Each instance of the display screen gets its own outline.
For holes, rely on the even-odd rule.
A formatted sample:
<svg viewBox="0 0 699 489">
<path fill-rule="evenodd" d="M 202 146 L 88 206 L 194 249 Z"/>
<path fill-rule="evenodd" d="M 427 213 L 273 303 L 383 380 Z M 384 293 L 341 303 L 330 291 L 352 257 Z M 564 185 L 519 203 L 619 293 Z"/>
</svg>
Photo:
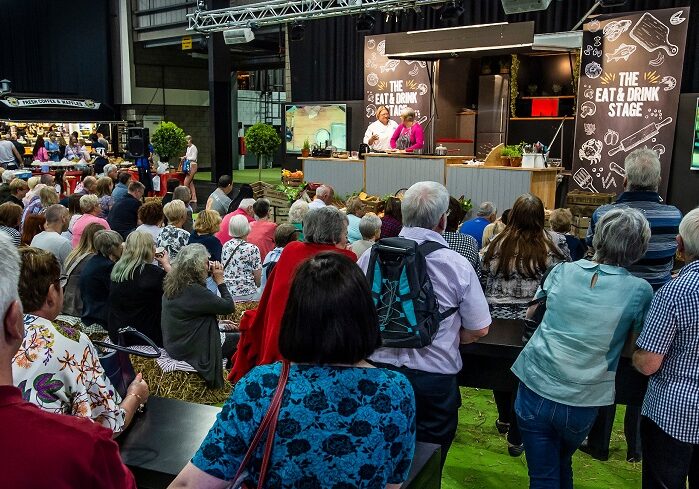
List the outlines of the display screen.
<svg viewBox="0 0 699 489">
<path fill-rule="evenodd" d="M 314 145 L 325 147 L 326 143 L 333 146 L 339 151 L 347 151 L 347 109 L 346 104 L 331 104 L 303 105 L 287 104 L 285 108 L 285 115 L 286 127 L 285 131 L 286 153 L 300 154 L 306 138 L 312 149 Z"/>
<path fill-rule="evenodd" d="M 695 114 L 694 130 L 693 147 L 691 169 L 695 170 L 699 170 L 699 98 L 697 98 L 697 104 Z"/>
</svg>

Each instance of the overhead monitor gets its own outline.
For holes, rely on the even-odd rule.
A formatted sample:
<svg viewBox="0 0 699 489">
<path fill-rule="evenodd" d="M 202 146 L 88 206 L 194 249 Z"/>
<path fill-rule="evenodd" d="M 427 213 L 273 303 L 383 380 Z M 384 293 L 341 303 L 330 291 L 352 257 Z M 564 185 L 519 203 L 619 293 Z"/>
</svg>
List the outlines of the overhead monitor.
<svg viewBox="0 0 699 489">
<path fill-rule="evenodd" d="M 346 104 L 286 104 L 285 109 L 285 119 L 286 125 L 285 132 L 286 154 L 300 154 L 305 141 L 307 140 L 312 148 L 315 144 L 321 148 L 331 144 L 339 151 L 346 151 L 348 146 L 347 141 L 347 127 L 348 121 Z"/>
</svg>

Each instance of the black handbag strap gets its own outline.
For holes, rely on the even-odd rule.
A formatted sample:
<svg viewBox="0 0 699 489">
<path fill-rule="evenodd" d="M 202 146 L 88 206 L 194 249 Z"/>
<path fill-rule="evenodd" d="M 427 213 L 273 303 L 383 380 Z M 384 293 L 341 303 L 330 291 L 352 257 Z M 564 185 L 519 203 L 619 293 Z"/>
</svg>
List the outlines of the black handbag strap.
<svg viewBox="0 0 699 489">
<path fill-rule="evenodd" d="M 225 270 L 238 250 L 244 243 L 245 245 L 245 241 L 243 241 L 235 247 L 228 258 L 223 266 L 224 271 Z"/>
<path fill-rule="evenodd" d="M 147 346 L 151 347 L 154 351 L 150 353 L 130 348 L 121 344 L 116 344 L 99 341 L 93 341 L 93 344 L 105 349 L 114 350 L 133 355 L 148 358 L 159 358 L 161 355 L 159 348 L 150 338 L 132 327 L 128 326 L 118 330 L 117 335 L 118 342 L 121 343 L 121 340 L 127 333 L 138 337 L 147 343 Z"/>
</svg>

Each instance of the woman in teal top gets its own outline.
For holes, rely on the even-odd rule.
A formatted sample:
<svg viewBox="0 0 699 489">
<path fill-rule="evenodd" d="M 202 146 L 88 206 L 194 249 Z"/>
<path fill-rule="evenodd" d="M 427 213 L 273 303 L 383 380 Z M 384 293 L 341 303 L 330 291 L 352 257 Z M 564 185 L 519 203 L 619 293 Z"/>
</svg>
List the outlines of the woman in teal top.
<svg viewBox="0 0 699 489">
<path fill-rule="evenodd" d="M 542 322 L 513 365 L 512 370 L 521 381 L 515 404 L 515 409 L 525 448 L 530 479 L 530 488 L 573 488 L 571 457 L 587 435 L 596 417 L 598 408 L 614 403 L 614 384 L 617 366 L 625 343 L 639 333 L 653 295 L 652 287 L 644 280 L 634 277 L 625 269 L 645 254 L 650 236 L 649 224 L 640 211 L 628 208 L 620 208 L 609 212 L 600 220 L 594 242 L 596 253 L 593 259 L 560 264 L 553 268 L 536 297 L 547 297 L 547 308 Z"/>
</svg>

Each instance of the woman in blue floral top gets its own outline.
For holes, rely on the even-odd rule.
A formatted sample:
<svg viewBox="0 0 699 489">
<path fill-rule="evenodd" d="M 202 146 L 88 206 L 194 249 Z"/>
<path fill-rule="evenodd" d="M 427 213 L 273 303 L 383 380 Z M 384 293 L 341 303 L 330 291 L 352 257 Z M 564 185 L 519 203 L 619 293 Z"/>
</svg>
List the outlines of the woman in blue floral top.
<svg viewBox="0 0 699 489">
<path fill-rule="evenodd" d="M 279 341 L 280 352 L 292 363 L 279 414 L 274 443 L 264 488 L 296 488 L 339 489 L 360 488 L 397 489 L 408 477 L 415 446 L 415 403 L 413 391 L 407 379 L 400 373 L 377 368 L 364 361 L 380 344 L 377 318 L 365 277 L 352 261 L 337 253 L 321 253 L 302 264 L 296 274 L 282 322 Z M 280 363 L 257 367 L 239 381 L 197 453 L 170 487 L 226 488 L 237 472 L 275 392 L 281 369 Z M 247 483 L 257 485 L 264 442 L 247 468 Z"/>
</svg>

